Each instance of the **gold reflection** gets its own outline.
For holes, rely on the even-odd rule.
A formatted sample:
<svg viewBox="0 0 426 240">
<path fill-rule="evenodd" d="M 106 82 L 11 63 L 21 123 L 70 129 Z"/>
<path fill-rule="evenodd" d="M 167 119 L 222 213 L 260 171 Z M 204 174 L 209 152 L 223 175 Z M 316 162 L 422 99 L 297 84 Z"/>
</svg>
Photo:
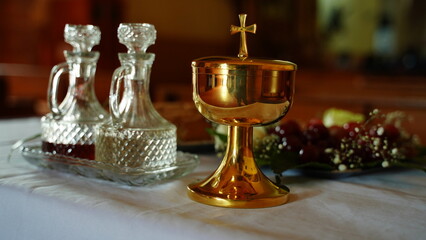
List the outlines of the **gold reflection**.
<svg viewBox="0 0 426 240">
<path fill-rule="evenodd" d="M 254 208 L 269 207 L 284 204 L 288 199 L 288 192 L 272 183 L 257 167 L 253 154 L 253 126 L 269 124 L 282 118 L 290 108 L 294 91 L 294 85 L 296 65 L 290 62 L 269 60 L 255 60 L 246 58 L 247 54 L 245 47 L 245 15 L 240 15 L 241 24 L 243 29 L 235 29 L 242 32 L 240 52 L 237 59 L 224 57 L 209 57 L 197 59 L 192 62 L 193 78 L 193 98 L 195 105 L 200 113 L 209 120 L 219 124 L 228 125 L 228 143 L 225 155 L 220 165 L 214 173 L 203 181 L 188 186 L 188 194 L 191 199 L 206 204 L 223 207 L 244 208 Z"/>
</svg>

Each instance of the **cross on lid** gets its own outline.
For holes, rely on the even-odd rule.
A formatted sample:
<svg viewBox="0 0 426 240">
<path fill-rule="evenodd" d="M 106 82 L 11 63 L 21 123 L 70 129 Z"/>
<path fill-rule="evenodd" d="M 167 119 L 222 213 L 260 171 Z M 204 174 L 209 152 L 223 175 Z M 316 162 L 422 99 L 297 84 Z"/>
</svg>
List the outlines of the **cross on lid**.
<svg viewBox="0 0 426 240">
<path fill-rule="evenodd" d="M 239 14 L 240 26 L 231 25 L 230 31 L 232 35 L 237 33 L 241 33 L 240 38 L 240 47 L 238 57 L 243 60 L 247 58 L 248 57 L 248 53 L 246 41 L 246 37 L 245 32 L 254 33 L 255 35 L 256 31 L 256 24 L 253 24 L 249 26 L 245 27 L 247 14 Z"/>
</svg>

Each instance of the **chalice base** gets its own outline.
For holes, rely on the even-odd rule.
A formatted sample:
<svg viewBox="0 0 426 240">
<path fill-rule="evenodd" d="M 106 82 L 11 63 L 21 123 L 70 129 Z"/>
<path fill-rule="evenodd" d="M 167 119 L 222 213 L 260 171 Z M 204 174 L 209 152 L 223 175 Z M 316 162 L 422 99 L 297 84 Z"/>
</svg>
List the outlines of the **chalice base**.
<svg viewBox="0 0 426 240">
<path fill-rule="evenodd" d="M 271 207 L 285 204 L 288 200 L 289 192 L 277 186 L 272 182 L 257 169 L 257 173 L 248 178 L 240 174 L 226 174 L 237 169 L 229 168 L 223 169 L 220 168 L 211 176 L 202 182 L 188 185 L 188 196 L 193 200 L 204 204 L 222 207 L 235 208 L 260 208 Z"/>
</svg>

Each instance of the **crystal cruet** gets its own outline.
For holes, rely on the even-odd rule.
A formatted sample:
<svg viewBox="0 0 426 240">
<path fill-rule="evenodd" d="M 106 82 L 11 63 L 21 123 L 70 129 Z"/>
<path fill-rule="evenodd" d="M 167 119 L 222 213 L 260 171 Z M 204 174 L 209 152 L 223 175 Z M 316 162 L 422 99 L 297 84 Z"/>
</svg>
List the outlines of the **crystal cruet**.
<svg viewBox="0 0 426 240">
<path fill-rule="evenodd" d="M 42 140 L 42 151 L 75 157 L 90 159 L 94 159 L 95 147 L 95 132 L 97 127 L 107 118 L 108 114 L 103 108 L 96 97 L 94 89 L 94 78 L 96 69 L 96 65 L 99 58 L 99 52 L 91 51 L 93 47 L 100 43 L 100 31 L 97 26 L 89 25 L 74 25 L 66 24 L 64 32 L 64 37 L 66 42 L 73 46 L 73 51 L 64 51 L 66 62 L 59 64 L 52 68 L 48 89 L 48 101 L 50 112 L 41 118 Z M 64 98 L 60 103 L 59 96 L 59 88 L 61 79 L 68 79 L 68 89 Z"/>
<path fill-rule="evenodd" d="M 146 53 L 146 49 L 156 41 L 156 31 L 154 25 L 143 23 L 121 23 L 118 29 L 118 37 L 120 42 L 128 48 L 128 53 L 119 53 L 120 67 L 115 70 L 112 79 L 109 102 L 111 115 L 110 120 L 101 125 L 98 132 L 96 142 L 96 160 L 116 166 L 122 169 L 149 171 L 161 170 L 170 167 L 176 163 L 176 126 L 164 119 L 156 110 L 151 101 L 149 93 L 150 72 L 155 57 L 154 53 Z"/>
</svg>

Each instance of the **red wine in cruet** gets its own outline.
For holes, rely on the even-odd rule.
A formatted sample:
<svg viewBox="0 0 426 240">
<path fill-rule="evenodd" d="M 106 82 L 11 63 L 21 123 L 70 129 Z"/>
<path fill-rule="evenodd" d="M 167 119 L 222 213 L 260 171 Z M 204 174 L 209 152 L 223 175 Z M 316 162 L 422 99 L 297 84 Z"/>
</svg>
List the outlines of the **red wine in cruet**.
<svg viewBox="0 0 426 240">
<path fill-rule="evenodd" d="M 42 144 L 42 151 L 45 152 L 49 152 L 54 154 L 58 154 L 66 156 L 81 158 L 92 160 L 96 159 L 95 158 L 95 145 L 93 144 L 59 144 L 43 141 Z"/>
</svg>

